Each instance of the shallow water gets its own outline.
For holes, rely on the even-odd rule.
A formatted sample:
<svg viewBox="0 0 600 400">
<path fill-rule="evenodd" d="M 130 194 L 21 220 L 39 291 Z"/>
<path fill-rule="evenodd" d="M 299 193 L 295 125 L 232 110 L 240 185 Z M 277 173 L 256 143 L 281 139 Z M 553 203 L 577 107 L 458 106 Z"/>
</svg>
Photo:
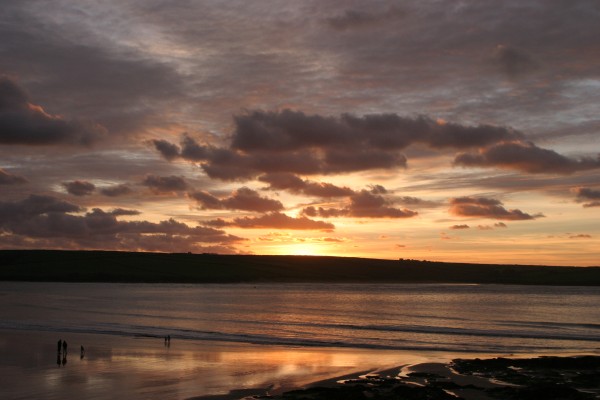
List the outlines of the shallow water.
<svg viewBox="0 0 600 400">
<path fill-rule="evenodd" d="M 291 386 L 349 371 L 461 356 L 516 354 L 600 354 L 600 288 L 481 285 L 410 285 L 286 284 L 228 285 L 18 283 L 0 281 L 0 348 L 3 356 L 0 362 L 0 384 L 4 389 L 3 398 L 110 398 L 113 391 L 121 398 L 176 398 L 225 393 L 230 389 L 275 386 Z M 56 342 L 59 337 L 69 340 L 71 352 L 66 366 L 56 359 Z M 79 358 L 79 344 L 86 344 L 86 358 Z M 165 347 L 162 337 L 171 335 L 172 347 Z"/>
<path fill-rule="evenodd" d="M 479 352 L 596 351 L 600 337 L 600 287 L 553 287 L 478 285 L 316 285 L 312 284 L 218 285 L 18 283 L 1 282 L 0 295 L 4 306 L 0 311 L 0 328 L 106 334 L 128 336 L 171 336 L 183 339 L 308 346 L 393 349 L 400 350 L 434 350 L 454 352 Z"/>
</svg>

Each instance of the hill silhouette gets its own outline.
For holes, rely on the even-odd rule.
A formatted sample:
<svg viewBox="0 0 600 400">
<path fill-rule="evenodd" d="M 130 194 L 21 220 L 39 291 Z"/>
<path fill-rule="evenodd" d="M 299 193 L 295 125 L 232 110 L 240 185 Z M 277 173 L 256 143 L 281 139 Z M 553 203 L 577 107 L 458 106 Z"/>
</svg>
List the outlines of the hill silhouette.
<svg viewBox="0 0 600 400">
<path fill-rule="evenodd" d="M 457 283 L 600 286 L 600 267 L 571 267 L 450 263 L 412 260 L 393 260 L 316 256 L 287 256 L 147 253 L 131 252 L 97 251 L 11 250 L 1 250 L 0 255 L 0 280 L 9 281 L 101 282 L 198 283 L 316 282 L 365 283 Z"/>
</svg>

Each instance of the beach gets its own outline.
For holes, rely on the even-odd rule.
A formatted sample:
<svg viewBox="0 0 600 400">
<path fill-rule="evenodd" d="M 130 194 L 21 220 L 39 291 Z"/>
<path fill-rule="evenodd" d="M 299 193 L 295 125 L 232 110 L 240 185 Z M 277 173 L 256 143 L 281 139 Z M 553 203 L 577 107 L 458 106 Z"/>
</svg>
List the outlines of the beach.
<svg viewBox="0 0 600 400">
<path fill-rule="evenodd" d="M 398 364 L 411 364 L 427 361 L 427 356 L 416 356 L 403 352 L 321 348 L 317 349 L 295 348 L 237 343 L 197 342 L 172 338 L 170 347 L 166 347 L 162 337 L 126 337 L 109 335 L 22 331 L 0 331 L 0 383 L 4 399 L 33 398 L 40 399 L 109 399 L 118 394 L 118 398 L 145 399 L 184 399 L 202 396 L 227 395 L 230 390 L 242 390 L 244 394 L 264 394 L 269 386 L 273 394 L 307 385 L 311 383 L 345 375 L 354 375 Z M 59 339 L 68 341 L 68 352 L 64 362 L 62 354 L 57 356 L 57 343 Z M 83 344 L 86 355 L 81 359 L 80 348 Z"/>
<path fill-rule="evenodd" d="M 164 399 L 229 400 L 245 398 L 306 399 L 333 398 L 332 391 L 342 397 L 354 392 L 369 397 L 368 393 L 393 396 L 401 387 L 412 392 L 414 396 L 420 396 L 426 387 L 430 396 L 440 391 L 449 392 L 468 400 L 490 399 L 489 390 L 514 386 L 503 381 L 498 371 L 482 371 L 481 365 L 464 364 L 460 374 L 451 362 L 459 355 L 440 352 L 422 353 L 395 351 L 323 348 L 313 349 L 231 343 L 205 342 L 172 339 L 169 347 L 161 337 L 123 337 L 108 335 L 62 333 L 58 332 L 0 331 L 0 381 L 4 399 L 34 398 L 39 399 L 108 399 L 114 397 L 136 399 Z M 57 353 L 57 337 L 68 342 L 67 355 Z M 600 382 L 600 356 L 595 356 L 595 377 L 590 380 Z M 493 359 L 494 354 L 479 354 L 468 359 Z M 598 394 L 598 384 L 587 388 L 587 392 Z M 519 355 L 517 359 L 523 360 L 532 355 Z M 83 358 L 80 350 L 82 344 L 86 350 Z M 562 354 L 563 360 L 576 356 Z"/>
</svg>

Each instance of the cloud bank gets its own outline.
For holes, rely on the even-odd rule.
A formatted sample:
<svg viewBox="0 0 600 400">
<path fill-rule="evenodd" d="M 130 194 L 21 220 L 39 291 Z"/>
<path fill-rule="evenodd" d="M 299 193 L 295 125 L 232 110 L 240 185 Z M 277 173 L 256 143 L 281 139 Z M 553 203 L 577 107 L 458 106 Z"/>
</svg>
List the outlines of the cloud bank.
<svg viewBox="0 0 600 400">
<path fill-rule="evenodd" d="M 217 229 L 206 227 L 192 227 L 172 219 L 166 220 L 156 223 L 145 221 L 120 221 L 116 217 L 138 215 L 139 211 L 133 210 L 117 209 L 107 212 L 97 208 L 84 213 L 82 208 L 74 204 L 49 196 L 32 195 L 25 199 L 13 202 L 0 202 L 0 230 L 2 238 L 8 243 L 25 247 L 103 249 L 151 251 L 204 251 L 206 242 L 221 252 L 233 252 L 232 245 L 243 239 Z"/>
</svg>

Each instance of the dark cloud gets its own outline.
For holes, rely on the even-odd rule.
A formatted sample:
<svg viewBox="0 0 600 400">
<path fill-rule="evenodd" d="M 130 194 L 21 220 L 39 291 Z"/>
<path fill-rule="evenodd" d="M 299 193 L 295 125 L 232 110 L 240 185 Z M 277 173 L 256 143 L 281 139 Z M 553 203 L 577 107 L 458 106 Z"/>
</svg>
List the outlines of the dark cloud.
<svg viewBox="0 0 600 400">
<path fill-rule="evenodd" d="M 395 114 L 376 114 L 360 117 L 344 114 L 337 118 L 312 115 L 286 109 L 282 111 L 272 112 L 255 111 L 234 117 L 235 127 L 230 147 L 224 148 L 198 144 L 194 139 L 186 135 L 182 138 L 181 147 L 165 141 L 154 141 L 155 148 L 167 159 L 173 159 L 178 156 L 199 164 L 210 177 L 225 180 L 248 180 L 262 174 L 290 174 L 309 175 L 342 173 L 371 170 L 406 168 L 407 159 L 400 151 L 413 144 L 421 143 L 436 149 L 455 148 L 462 149 L 483 146 L 501 141 L 522 138 L 520 133 L 508 128 L 487 125 L 469 126 L 436 121 L 424 116 L 413 118 L 401 117 Z"/>
<path fill-rule="evenodd" d="M 298 111 L 284 110 L 276 112 L 256 111 L 235 117 L 236 128 L 232 140 L 231 148 L 247 152 L 258 151 L 272 151 L 277 152 L 316 148 L 333 151 L 354 150 L 401 150 L 414 143 L 423 143 L 435 148 L 465 148 L 488 145 L 503 140 L 521 138 L 521 134 L 511 129 L 486 125 L 470 126 L 448 123 L 441 123 L 425 116 L 414 118 L 401 117 L 395 114 L 375 114 L 359 117 L 345 113 L 338 118 L 309 115 Z"/>
<path fill-rule="evenodd" d="M 150 174 L 145 177 L 141 184 L 148 187 L 155 193 L 170 193 L 182 191 L 186 190 L 188 187 L 188 185 L 184 178 L 180 176 L 159 176 Z"/>
<path fill-rule="evenodd" d="M 242 228 L 263 228 L 280 229 L 303 230 L 315 230 L 330 231 L 335 228 L 333 224 L 322 221 L 313 220 L 303 216 L 297 218 L 291 217 L 285 214 L 277 212 L 271 213 L 256 217 L 244 217 L 236 218 L 231 221 L 227 221 L 220 219 L 206 222 L 207 225 L 221 227 L 232 226 Z"/>
<path fill-rule="evenodd" d="M 493 59 L 502 73 L 513 79 L 536 70 L 540 67 L 533 59 L 531 56 L 522 50 L 506 45 L 498 45 L 495 49 L 493 56 Z"/>
<path fill-rule="evenodd" d="M 96 207 L 83 215 L 70 214 L 84 211 L 78 206 L 52 197 L 32 195 L 24 200 L 13 202 L 0 202 L 0 228 L 7 239 L 14 243 L 21 242 L 24 247 L 28 241 L 30 248 L 42 243 L 49 248 L 127 249 L 132 250 L 157 250 L 156 244 L 160 239 L 168 243 L 177 243 L 179 247 L 164 248 L 160 251 L 185 251 L 202 249 L 201 243 L 215 243 L 232 252 L 230 245 L 241 240 L 241 238 L 227 234 L 223 231 L 207 227 L 192 227 L 172 219 L 156 223 L 145 221 L 120 221 L 116 217 L 138 215 L 136 210 L 114 209 L 108 213 Z"/>
<path fill-rule="evenodd" d="M 480 197 L 460 197 L 451 199 L 450 202 L 451 206 L 450 211 L 454 215 L 466 217 L 475 217 L 490 218 L 502 220 L 531 220 L 536 218 L 543 217 L 543 215 L 539 214 L 532 215 L 525 213 L 520 210 L 516 209 L 507 210 L 499 200 Z"/>
<path fill-rule="evenodd" d="M 7 185 L 20 184 L 27 183 L 28 181 L 25 177 L 17 175 L 11 174 L 0 168 L 0 185 Z"/>
<path fill-rule="evenodd" d="M 571 159 L 559 154 L 552 150 L 540 148 L 532 143 L 518 142 L 504 142 L 480 150 L 478 154 L 465 153 L 457 155 L 454 161 L 455 165 L 481 167 L 496 167 L 521 171 L 531 173 L 543 173 L 570 174 L 575 172 L 596 169 L 600 168 L 600 155 L 597 159 L 589 158 L 582 158 L 578 160 Z"/>
<path fill-rule="evenodd" d="M 596 190 L 591 188 L 585 187 L 578 187 L 571 190 L 576 194 L 578 202 L 583 202 L 583 207 L 585 208 L 600 207 L 600 190 Z"/>
<path fill-rule="evenodd" d="M 577 234 L 573 235 L 570 235 L 569 238 L 572 239 L 588 239 L 592 238 L 592 236 L 588 234 Z"/>
<path fill-rule="evenodd" d="M 326 208 L 309 206 L 302 209 L 302 214 L 311 217 L 331 218 L 349 216 L 349 209 Z"/>
<path fill-rule="evenodd" d="M 118 208 L 117 208 L 110 211 L 109 214 L 115 216 L 132 216 L 141 214 L 141 212 L 137 210 L 133 210 Z"/>
<path fill-rule="evenodd" d="M 142 128 L 164 124 L 164 118 L 173 103 L 185 97 L 184 82 L 173 64 L 157 58 L 133 44 L 145 39 L 141 34 L 134 32 L 138 18 L 131 14 L 135 6 L 127 11 L 121 7 L 130 7 L 123 4 L 95 4 L 86 9 L 66 9 L 58 2 L 34 2 L 5 4 L 0 22 L 0 70 L 15 74 L 32 82 L 28 87 L 38 101 L 62 115 L 72 115 L 97 121 L 109 131 L 112 135 L 130 135 L 139 132 Z M 126 28 L 132 35 L 132 42 L 124 44 L 119 36 Z M 116 27 L 120 20 L 124 25 Z"/>
<path fill-rule="evenodd" d="M 26 220 L 41 215 L 52 213 L 69 213 L 83 211 L 80 207 L 74 204 L 66 202 L 50 196 L 35 195 L 31 195 L 23 200 L 15 202 L 0 202 L 0 222 L 5 221 L 10 221 L 17 222 L 21 219 Z"/>
<path fill-rule="evenodd" d="M 159 151 L 164 158 L 170 161 L 180 156 L 180 150 L 179 146 L 173 144 L 167 141 L 163 140 L 152 140 L 151 142 L 155 147 L 156 150 Z"/>
<path fill-rule="evenodd" d="M 414 211 L 406 209 L 399 209 L 388 206 L 388 201 L 382 196 L 363 190 L 350 197 L 350 205 L 348 208 L 350 215 L 356 217 L 379 218 L 408 218 L 416 216 L 418 213 Z"/>
<path fill-rule="evenodd" d="M 441 202 L 425 200 L 423 199 L 411 196 L 402 196 L 394 198 L 394 201 L 401 204 L 406 206 L 426 208 L 429 207 L 437 207 L 441 205 Z"/>
<path fill-rule="evenodd" d="M 84 196 L 92 194 L 96 188 L 94 184 L 90 182 L 85 181 L 75 180 L 76 181 L 66 182 L 62 183 L 68 193 L 77 196 Z"/>
<path fill-rule="evenodd" d="M 468 229 L 470 228 L 469 225 L 463 224 L 459 224 L 461 225 L 453 225 L 449 227 L 449 229 L 454 230 L 459 230 Z"/>
<path fill-rule="evenodd" d="M 591 201 L 593 202 L 584 203 L 583 206 L 585 208 L 600 207 L 600 201 Z"/>
<path fill-rule="evenodd" d="M 371 193 L 376 194 L 387 194 L 388 192 L 388 190 L 384 187 L 381 185 L 375 184 L 373 185 L 369 185 L 369 190 L 370 188 Z"/>
<path fill-rule="evenodd" d="M 501 222 L 497 223 L 492 224 L 494 225 L 477 225 L 477 228 L 480 230 L 493 230 L 496 228 L 507 228 L 507 225 Z"/>
<path fill-rule="evenodd" d="M 288 173 L 271 173 L 259 177 L 258 180 L 270 184 L 269 189 L 274 190 L 286 190 L 292 193 L 301 193 L 308 196 L 325 197 L 343 197 L 352 195 L 354 191 L 347 187 L 340 187 L 330 183 L 316 182 L 308 180 L 304 180 L 294 174 Z"/>
<path fill-rule="evenodd" d="M 102 195 L 110 197 L 117 197 L 129 194 L 133 191 L 128 184 L 119 184 L 113 186 L 102 188 L 99 191 Z"/>
<path fill-rule="evenodd" d="M 574 189 L 574 191 L 576 194 L 578 198 L 592 200 L 600 200 L 600 190 L 596 190 L 591 188 L 583 187 L 579 187 Z"/>
<path fill-rule="evenodd" d="M 277 200 L 262 197 L 255 191 L 246 187 L 242 187 L 234 191 L 231 196 L 224 198 L 218 198 L 207 192 L 203 191 L 189 193 L 189 196 L 195 200 L 200 204 L 202 209 L 218 209 L 239 210 L 259 212 L 263 213 L 271 211 L 279 211 L 283 209 L 282 203 Z"/>
<path fill-rule="evenodd" d="M 401 19 L 401 18 L 405 17 L 406 13 L 396 8 L 392 8 L 382 12 L 372 13 L 360 10 L 346 10 L 343 14 L 334 16 L 326 19 L 326 23 L 333 29 L 341 31 L 374 27 L 379 27 L 383 24 Z"/>
<path fill-rule="evenodd" d="M 408 218 L 416 216 L 418 213 L 415 211 L 407 209 L 401 209 L 390 207 L 389 202 L 382 196 L 367 190 L 362 190 L 350 196 L 350 205 L 344 208 L 339 209 L 335 208 L 326 208 L 310 206 L 303 209 L 302 214 L 312 217 L 318 216 L 324 218 L 337 217 L 379 218 Z"/>
<path fill-rule="evenodd" d="M 40 106 L 30 102 L 26 93 L 14 82 L 8 78 L 0 75 L 0 145 L 45 145 L 64 144 L 89 145 L 98 140 L 106 133 L 104 128 L 96 124 L 80 121 L 68 121 L 59 116 L 49 114 Z"/>
</svg>

